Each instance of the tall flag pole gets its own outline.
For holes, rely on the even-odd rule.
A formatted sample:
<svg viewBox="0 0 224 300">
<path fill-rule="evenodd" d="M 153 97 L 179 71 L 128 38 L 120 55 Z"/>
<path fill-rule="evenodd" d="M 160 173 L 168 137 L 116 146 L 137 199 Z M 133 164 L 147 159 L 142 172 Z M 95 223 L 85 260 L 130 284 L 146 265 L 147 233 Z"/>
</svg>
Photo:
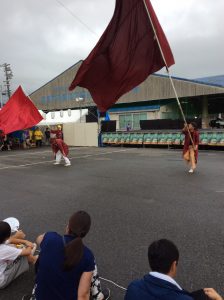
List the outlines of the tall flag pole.
<svg viewBox="0 0 224 300">
<path fill-rule="evenodd" d="M 185 124 L 187 124 L 186 118 L 181 105 L 173 80 L 169 70 L 169 66 L 167 64 L 165 56 L 159 39 L 153 22 L 149 11 L 149 7 L 151 6 L 151 3 L 147 0 L 143 0 L 146 11 L 150 21 L 152 27 L 155 35 L 156 41 L 157 41 L 160 52 L 167 70 L 168 75 L 177 101 L 181 114 Z M 187 125 L 187 130 L 193 146 L 194 146 L 194 143 L 188 127 Z M 147 1 L 147 3 L 145 2 Z"/>
</svg>

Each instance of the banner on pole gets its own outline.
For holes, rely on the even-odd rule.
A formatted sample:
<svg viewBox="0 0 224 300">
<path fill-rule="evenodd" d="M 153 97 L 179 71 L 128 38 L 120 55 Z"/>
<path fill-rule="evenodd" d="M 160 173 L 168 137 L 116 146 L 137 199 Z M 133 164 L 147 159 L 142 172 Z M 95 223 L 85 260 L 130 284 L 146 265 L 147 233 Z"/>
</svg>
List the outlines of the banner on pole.
<svg viewBox="0 0 224 300">
<path fill-rule="evenodd" d="M 24 129 L 29 128 L 39 123 L 43 118 L 40 114 L 38 110 L 30 99 L 30 98 L 25 95 L 20 85 L 5 105 L 0 112 L 0 128 L 6 134 L 19 130 L 23 130 Z"/>
</svg>

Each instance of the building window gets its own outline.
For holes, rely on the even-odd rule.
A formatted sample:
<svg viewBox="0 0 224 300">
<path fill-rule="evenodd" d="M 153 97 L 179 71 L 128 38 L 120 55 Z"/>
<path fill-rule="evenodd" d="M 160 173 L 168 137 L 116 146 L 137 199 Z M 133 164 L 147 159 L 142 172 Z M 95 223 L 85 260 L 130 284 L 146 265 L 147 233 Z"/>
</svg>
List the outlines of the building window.
<svg viewBox="0 0 224 300">
<path fill-rule="evenodd" d="M 123 115 L 119 115 L 119 129 L 123 130 L 126 129 L 127 125 L 130 124 L 131 124 L 132 127 L 132 114 L 125 114 Z"/>
<path fill-rule="evenodd" d="M 135 113 L 137 114 L 133 114 L 133 124 L 132 128 L 135 129 L 140 129 L 140 120 L 147 120 L 147 113 Z"/>
<path fill-rule="evenodd" d="M 119 115 L 119 129 L 122 130 L 126 130 L 128 124 L 130 124 L 131 128 L 135 130 L 141 129 L 140 128 L 140 120 L 147 120 L 147 113 L 145 112 L 141 112 L 143 113 L 135 113 L 125 114 Z"/>
</svg>

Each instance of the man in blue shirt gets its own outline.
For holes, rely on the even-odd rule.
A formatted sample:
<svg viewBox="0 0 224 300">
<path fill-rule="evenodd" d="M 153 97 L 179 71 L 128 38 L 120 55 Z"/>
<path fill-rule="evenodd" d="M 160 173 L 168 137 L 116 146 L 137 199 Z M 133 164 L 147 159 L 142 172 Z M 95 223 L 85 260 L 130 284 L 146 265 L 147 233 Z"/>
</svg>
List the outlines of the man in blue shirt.
<svg viewBox="0 0 224 300">
<path fill-rule="evenodd" d="M 174 243 L 170 241 L 165 239 L 161 239 L 152 243 L 149 247 L 148 252 L 148 258 L 150 267 L 152 271 L 141 280 L 136 280 L 131 283 L 128 288 L 125 296 L 125 300 L 194 300 L 203 300 L 207 299 L 216 300 L 224 300 L 214 289 L 210 288 L 206 288 L 190 293 L 182 289 L 179 285 L 174 279 L 176 275 L 177 271 L 177 267 L 179 258 L 179 252 L 177 248 Z"/>
<path fill-rule="evenodd" d="M 176 275 L 177 271 L 177 267 L 179 258 L 179 252 L 177 248 L 171 241 L 164 239 L 153 242 L 149 247 L 148 252 L 148 256 L 149 262 L 152 272 L 142 278 L 144 279 L 133 281 L 129 286 L 124 300 L 193 300 L 190 294 L 182 289 L 174 279 Z"/>
</svg>

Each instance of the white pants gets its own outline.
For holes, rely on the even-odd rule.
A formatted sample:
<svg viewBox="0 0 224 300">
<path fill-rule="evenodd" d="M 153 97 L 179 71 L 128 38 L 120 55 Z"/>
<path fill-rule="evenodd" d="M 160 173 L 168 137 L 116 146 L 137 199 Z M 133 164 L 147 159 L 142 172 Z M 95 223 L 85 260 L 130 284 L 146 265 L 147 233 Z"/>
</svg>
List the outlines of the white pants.
<svg viewBox="0 0 224 300">
<path fill-rule="evenodd" d="M 68 157 L 62 155 L 61 151 L 59 150 L 56 154 L 56 162 L 59 163 L 61 162 L 62 156 L 66 164 L 69 164 L 70 163 L 70 159 L 69 161 Z"/>
<path fill-rule="evenodd" d="M 29 266 L 28 261 L 26 256 L 18 256 L 17 259 L 10 263 L 8 265 L 6 269 L 3 274 L 4 276 L 4 281 L 1 283 L 0 288 L 1 289 L 2 289 L 9 285 L 12 281 L 25 272 L 29 270 Z"/>
</svg>

